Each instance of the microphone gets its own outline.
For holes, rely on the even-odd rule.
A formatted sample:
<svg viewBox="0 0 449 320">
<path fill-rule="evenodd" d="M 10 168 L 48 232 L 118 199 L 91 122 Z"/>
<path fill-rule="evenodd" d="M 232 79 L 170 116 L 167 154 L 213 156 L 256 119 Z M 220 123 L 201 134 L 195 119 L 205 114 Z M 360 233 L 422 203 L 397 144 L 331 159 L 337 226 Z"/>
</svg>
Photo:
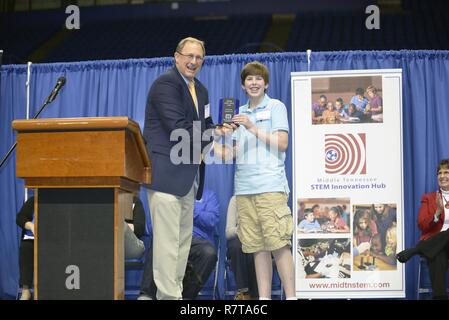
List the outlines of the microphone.
<svg viewBox="0 0 449 320">
<path fill-rule="evenodd" d="M 51 103 L 56 97 L 61 88 L 63 87 L 66 81 L 65 77 L 64 76 L 60 76 L 62 77 L 59 77 L 54 89 L 53 90 L 50 95 L 47 99 L 45 103 L 46 104 Z"/>
<path fill-rule="evenodd" d="M 311 49 L 307 49 L 307 59 L 308 67 L 308 71 L 310 71 L 311 55 L 312 51 Z"/>
</svg>

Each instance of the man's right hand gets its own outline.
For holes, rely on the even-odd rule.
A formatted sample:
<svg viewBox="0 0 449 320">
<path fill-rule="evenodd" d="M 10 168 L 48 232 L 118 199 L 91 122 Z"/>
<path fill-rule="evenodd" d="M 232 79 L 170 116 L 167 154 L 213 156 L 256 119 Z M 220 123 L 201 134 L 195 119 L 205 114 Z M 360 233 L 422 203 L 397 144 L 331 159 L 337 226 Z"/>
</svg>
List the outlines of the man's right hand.
<svg viewBox="0 0 449 320">
<path fill-rule="evenodd" d="M 239 127 L 233 123 L 229 124 L 227 123 L 222 124 L 224 125 L 218 126 L 216 127 L 214 133 L 217 136 L 231 135 L 235 129 L 236 130 Z"/>
</svg>

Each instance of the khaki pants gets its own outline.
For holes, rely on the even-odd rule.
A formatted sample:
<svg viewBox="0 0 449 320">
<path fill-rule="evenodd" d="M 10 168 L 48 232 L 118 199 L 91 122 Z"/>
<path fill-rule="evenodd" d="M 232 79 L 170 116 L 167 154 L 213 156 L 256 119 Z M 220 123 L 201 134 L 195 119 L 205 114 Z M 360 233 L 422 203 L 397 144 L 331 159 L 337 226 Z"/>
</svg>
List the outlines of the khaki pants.
<svg viewBox="0 0 449 320">
<path fill-rule="evenodd" d="M 180 197 L 165 193 L 152 190 L 148 190 L 148 197 L 153 229 L 153 266 L 154 280 L 157 287 L 157 300 L 178 300 L 182 299 L 183 279 L 186 268 L 188 256 L 191 244 L 193 223 L 194 191 L 193 185 L 187 196 Z"/>
</svg>

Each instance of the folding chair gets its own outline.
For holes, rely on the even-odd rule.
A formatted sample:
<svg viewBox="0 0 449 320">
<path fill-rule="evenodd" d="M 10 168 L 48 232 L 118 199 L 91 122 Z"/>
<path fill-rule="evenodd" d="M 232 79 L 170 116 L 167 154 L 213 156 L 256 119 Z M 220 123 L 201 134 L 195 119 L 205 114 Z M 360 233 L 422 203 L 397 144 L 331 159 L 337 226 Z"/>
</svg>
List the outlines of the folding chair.
<svg viewBox="0 0 449 320">
<path fill-rule="evenodd" d="M 421 301 L 422 295 L 426 295 L 425 299 L 432 299 L 432 290 L 427 263 L 426 258 L 419 256 L 419 262 L 417 276 L 417 286 L 416 299 Z M 449 273 L 446 276 L 446 290 L 449 294 Z"/>
<path fill-rule="evenodd" d="M 143 272 L 145 261 L 145 257 L 150 245 L 151 241 L 151 236 L 147 234 L 144 234 L 141 239 L 144 243 L 145 247 L 145 250 L 141 258 L 137 259 L 131 259 L 125 260 L 125 299 L 129 300 L 136 299 L 140 293 L 140 288 Z"/>
</svg>

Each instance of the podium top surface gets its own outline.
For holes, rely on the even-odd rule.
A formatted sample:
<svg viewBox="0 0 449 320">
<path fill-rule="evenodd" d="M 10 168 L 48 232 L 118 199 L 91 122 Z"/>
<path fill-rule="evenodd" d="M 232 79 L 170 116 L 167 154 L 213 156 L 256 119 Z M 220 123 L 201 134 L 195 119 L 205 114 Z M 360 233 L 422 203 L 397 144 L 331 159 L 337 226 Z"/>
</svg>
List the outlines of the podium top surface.
<svg viewBox="0 0 449 320">
<path fill-rule="evenodd" d="M 134 132 L 138 129 L 140 131 L 139 125 L 134 121 L 124 116 L 120 116 L 118 117 L 91 117 L 69 118 L 46 118 L 27 120 L 15 120 L 11 123 L 13 128 L 18 131 L 44 131 L 85 130 L 108 129 L 129 129 Z"/>
<path fill-rule="evenodd" d="M 145 142 L 138 123 L 125 116 L 119 117 L 59 118 L 24 120 L 13 120 L 12 127 L 18 131 L 17 144 L 17 176 L 27 179 L 44 179 L 47 184 L 49 178 L 65 179 L 60 184 L 67 185 L 73 181 L 93 179 L 98 182 L 98 177 L 104 178 L 109 181 L 111 177 L 126 178 L 131 181 L 147 183 L 151 182 L 151 163 L 146 150 Z"/>
<path fill-rule="evenodd" d="M 12 127 L 19 132 L 46 131 L 71 131 L 75 130 L 80 131 L 103 130 L 107 129 L 112 130 L 126 129 L 132 132 L 138 142 L 145 165 L 150 167 L 150 161 L 147 153 L 145 149 L 145 143 L 138 123 L 131 119 L 125 116 L 118 116 L 114 117 L 90 117 L 68 118 L 50 118 L 13 120 Z"/>
</svg>

